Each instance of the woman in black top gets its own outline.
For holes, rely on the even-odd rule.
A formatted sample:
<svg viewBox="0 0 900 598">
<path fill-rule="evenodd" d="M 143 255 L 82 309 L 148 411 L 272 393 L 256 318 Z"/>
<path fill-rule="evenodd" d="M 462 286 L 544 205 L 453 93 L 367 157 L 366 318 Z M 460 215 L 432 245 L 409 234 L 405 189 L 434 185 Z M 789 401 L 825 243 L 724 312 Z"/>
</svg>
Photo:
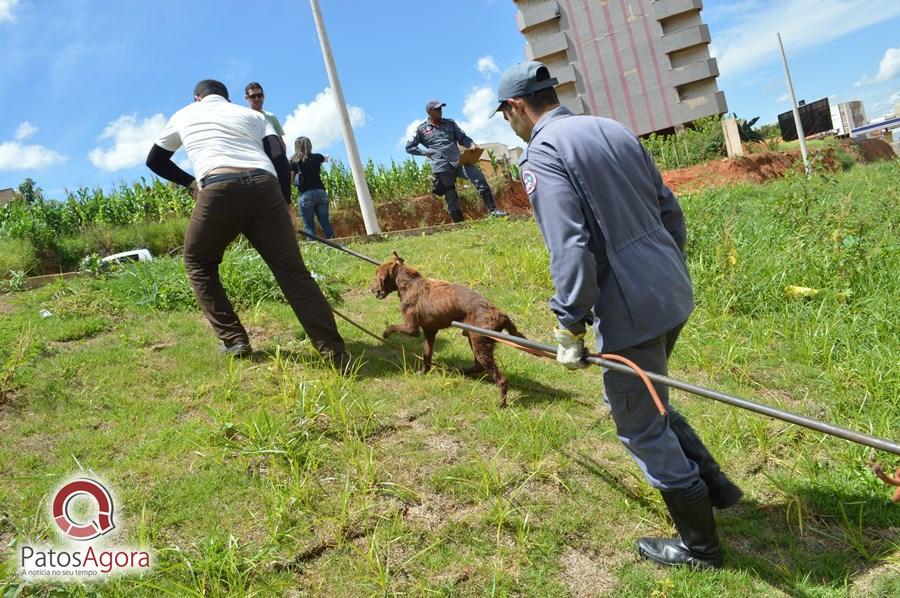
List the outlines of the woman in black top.
<svg viewBox="0 0 900 598">
<path fill-rule="evenodd" d="M 314 218 L 317 218 L 326 238 L 334 238 L 334 233 L 329 220 L 328 205 L 329 201 L 321 177 L 321 166 L 328 158 L 322 154 L 312 153 L 311 141 L 306 137 L 298 137 L 294 143 L 295 152 L 290 160 L 292 171 L 298 174 L 294 179 L 294 184 L 298 186 L 299 198 L 299 208 L 304 224 L 305 231 L 310 234 L 314 234 Z"/>
</svg>

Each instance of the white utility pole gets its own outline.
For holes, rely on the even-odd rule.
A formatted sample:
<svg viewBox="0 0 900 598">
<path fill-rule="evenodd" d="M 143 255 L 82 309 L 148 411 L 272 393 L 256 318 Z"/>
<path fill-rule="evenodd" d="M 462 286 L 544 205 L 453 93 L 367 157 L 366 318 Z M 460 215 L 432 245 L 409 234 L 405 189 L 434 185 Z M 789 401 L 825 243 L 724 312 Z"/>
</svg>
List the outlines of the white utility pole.
<svg viewBox="0 0 900 598">
<path fill-rule="evenodd" d="M 334 93 L 341 119 L 344 141 L 367 234 L 377 234 L 381 232 L 374 209 L 365 177 L 365 173 L 359 155 L 349 115 L 340 83 L 320 8 L 317 0 L 310 0 L 311 7 L 331 87 Z"/>
<path fill-rule="evenodd" d="M 794 119 L 801 151 L 802 158 L 807 176 L 810 172 L 810 168 L 804 130 L 802 125 L 790 75 L 782 40 L 779 32 L 777 36 L 780 48 L 792 109 Z"/>
</svg>

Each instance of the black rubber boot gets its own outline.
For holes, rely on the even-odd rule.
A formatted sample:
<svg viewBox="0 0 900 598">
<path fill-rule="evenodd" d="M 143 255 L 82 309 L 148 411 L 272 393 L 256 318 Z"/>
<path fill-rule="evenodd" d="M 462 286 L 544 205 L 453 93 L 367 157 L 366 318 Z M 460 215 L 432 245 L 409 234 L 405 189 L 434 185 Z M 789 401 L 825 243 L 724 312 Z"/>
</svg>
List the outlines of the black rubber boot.
<svg viewBox="0 0 900 598">
<path fill-rule="evenodd" d="M 696 433 L 681 414 L 670 408 L 670 427 L 678 439 L 683 451 L 687 457 L 698 464 L 700 477 L 706 484 L 708 488 L 710 504 L 719 509 L 725 509 L 735 505 L 739 501 L 743 494 L 742 490 L 737 486 L 721 471 L 720 467 Z"/>
<path fill-rule="evenodd" d="M 700 568 L 722 568 L 723 560 L 712 509 L 708 496 L 708 491 L 701 479 L 687 490 L 661 491 L 663 498 L 681 536 L 674 539 L 650 538 L 639 538 L 638 543 L 638 551 L 642 557 L 660 564 L 670 566 L 688 566 Z"/>
<path fill-rule="evenodd" d="M 462 222 L 464 220 L 464 216 L 460 210 L 453 210 L 455 211 L 450 211 L 449 213 L 453 222 L 456 223 Z"/>
</svg>

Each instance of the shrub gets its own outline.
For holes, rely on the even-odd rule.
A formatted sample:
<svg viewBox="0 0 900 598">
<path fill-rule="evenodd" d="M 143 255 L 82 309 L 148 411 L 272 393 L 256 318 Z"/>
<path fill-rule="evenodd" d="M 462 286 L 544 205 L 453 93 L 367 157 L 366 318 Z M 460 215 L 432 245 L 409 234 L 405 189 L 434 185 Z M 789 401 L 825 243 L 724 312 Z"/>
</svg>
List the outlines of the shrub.
<svg viewBox="0 0 900 598">
<path fill-rule="evenodd" d="M 34 272 L 37 268 L 39 264 L 32 245 L 28 240 L 21 240 L 0 239 L 0 278 L 5 278 L 10 271 Z"/>
<path fill-rule="evenodd" d="M 173 258 L 159 258 L 151 261 L 137 262 L 114 268 L 109 275 L 114 294 L 124 301 L 162 311 L 198 309 L 182 260 Z M 241 240 L 226 252 L 220 268 L 220 278 L 235 309 L 247 309 L 261 301 L 272 300 L 284 302 L 284 298 L 272 274 L 258 253 Z M 334 279 L 333 273 L 322 271 L 322 267 L 310 263 L 307 255 L 307 264 L 328 299 L 334 304 L 340 301 L 340 282 Z"/>
<path fill-rule="evenodd" d="M 724 139 L 720 118 L 716 116 L 711 116 L 694 121 L 693 126 L 676 135 L 661 136 L 654 133 L 641 140 L 645 148 L 650 152 L 660 169 L 682 168 L 720 157 L 725 156 Z"/>
</svg>

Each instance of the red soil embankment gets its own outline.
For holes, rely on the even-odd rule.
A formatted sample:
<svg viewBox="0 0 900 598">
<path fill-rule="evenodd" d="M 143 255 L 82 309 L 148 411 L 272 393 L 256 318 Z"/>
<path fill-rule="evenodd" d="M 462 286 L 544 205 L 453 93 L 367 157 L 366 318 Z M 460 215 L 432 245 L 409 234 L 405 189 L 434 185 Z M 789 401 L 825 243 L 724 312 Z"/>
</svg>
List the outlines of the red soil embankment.
<svg viewBox="0 0 900 598">
<path fill-rule="evenodd" d="M 784 152 L 763 151 L 732 159 L 722 159 L 686 168 L 667 170 L 662 173 L 665 182 L 675 193 L 680 193 L 724 186 L 740 182 L 761 183 L 784 176 L 790 170 L 801 171 L 802 165 L 799 150 Z M 412 229 L 450 223 L 442 198 L 427 195 L 409 199 L 402 199 L 376 204 L 375 209 L 382 231 L 394 231 Z M 863 163 L 896 158 L 891 146 L 880 140 L 865 140 L 858 143 L 842 142 L 841 149 L 854 160 Z M 520 182 L 504 180 L 496 192 L 496 202 L 499 209 L 515 214 L 531 213 L 530 203 Z M 362 216 L 357 209 L 334 210 L 331 219 L 337 237 L 344 237 L 366 234 Z M 838 170 L 843 166 L 837 149 L 830 147 L 812 153 L 828 170 Z M 480 200 L 476 205 L 463 209 L 467 219 L 481 218 L 487 214 Z M 766 147 L 759 143 L 758 148 Z"/>
</svg>

